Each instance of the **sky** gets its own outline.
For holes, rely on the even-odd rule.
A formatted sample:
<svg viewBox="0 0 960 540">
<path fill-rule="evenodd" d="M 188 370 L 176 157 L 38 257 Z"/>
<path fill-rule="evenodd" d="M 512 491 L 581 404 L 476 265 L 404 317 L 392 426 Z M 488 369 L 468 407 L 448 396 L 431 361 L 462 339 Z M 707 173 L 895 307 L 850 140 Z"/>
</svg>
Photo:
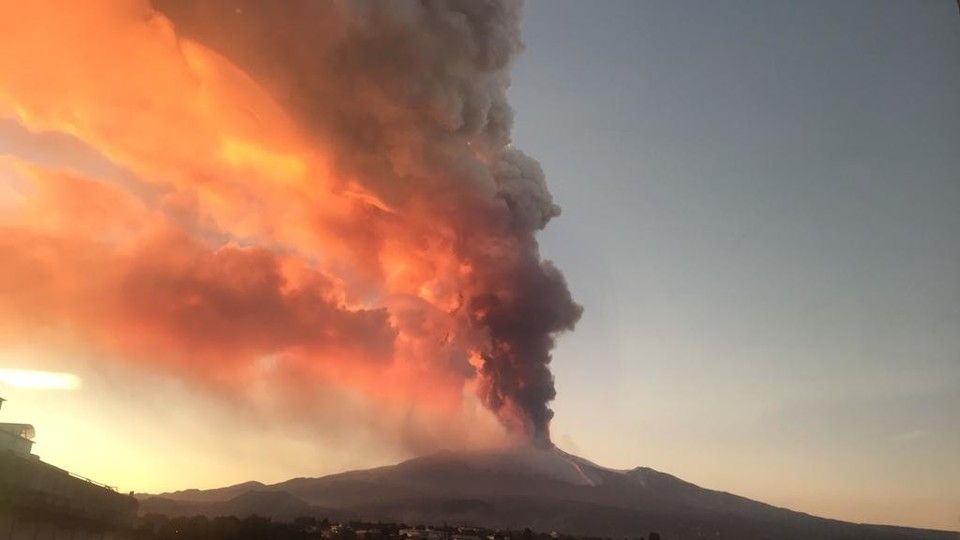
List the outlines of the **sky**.
<svg viewBox="0 0 960 540">
<path fill-rule="evenodd" d="M 763 2 L 529 2 L 524 23 L 526 51 L 515 68 L 510 98 L 517 111 L 516 143 L 540 160 L 563 213 L 541 236 L 545 255 L 562 267 L 585 313 L 575 332 L 563 337 L 553 364 L 559 390 L 553 430 L 560 445 L 611 467 L 647 465 L 693 482 L 829 517 L 960 528 L 960 151 L 960 19 L 954 2 Z"/>
<path fill-rule="evenodd" d="M 815 514 L 854 521 L 960 529 L 960 191 L 960 16 L 952 1 L 744 2 L 589 2 L 530 0 L 521 19 L 525 50 L 512 68 L 508 97 L 515 111 L 513 144 L 540 161 L 560 214 L 539 235 L 542 255 L 563 270 L 574 298 L 585 309 L 575 331 L 561 336 L 551 362 L 557 389 L 551 432 L 556 445 L 608 467 L 649 466 L 700 485 Z M 372 423 L 330 430 L 331 421 L 286 423 L 168 374 L 100 360 L 100 353 L 33 340 L 0 348 L 0 366 L 78 373 L 84 383 L 76 390 L 40 390 L 1 385 L 4 421 L 29 421 L 37 427 L 36 452 L 43 460 L 125 490 L 149 491 L 218 486 L 252 479 L 271 481 L 389 463 L 412 454 L 412 449 L 385 442 Z M 121 161 L 136 149 L 99 151 L 64 134 L 32 134 L 15 121 L 0 119 L 0 153 L 68 167 L 124 185 L 151 171 Z"/>
</svg>

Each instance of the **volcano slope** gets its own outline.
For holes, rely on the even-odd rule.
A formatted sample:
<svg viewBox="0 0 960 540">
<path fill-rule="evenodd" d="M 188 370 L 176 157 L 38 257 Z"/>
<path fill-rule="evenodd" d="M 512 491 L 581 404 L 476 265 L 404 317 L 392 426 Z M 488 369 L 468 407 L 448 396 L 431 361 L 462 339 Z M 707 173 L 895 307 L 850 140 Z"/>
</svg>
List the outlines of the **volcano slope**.
<svg viewBox="0 0 960 540">
<path fill-rule="evenodd" d="M 141 513 L 164 513 L 170 515 L 258 515 L 287 520 L 303 514 L 342 520 L 355 519 L 418 523 L 445 523 L 501 528 L 525 528 L 589 536 L 638 537 L 657 530 L 664 538 L 813 539 L 960 539 L 959 533 L 851 523 L 808 515 L 727 493 L 699 487 L 668 474 L 644 467 L 627 470 L 609 469 L 556 449 L 525 448 L 506 451 L 457 453 L 443 452 L 402 462 L 396 465 L 348 472 L 316 478 L 298 478 L 270 485 L 253 482 L 212 490 L 189 490 L 157 495 L 141 495 Z"/>
</svg>

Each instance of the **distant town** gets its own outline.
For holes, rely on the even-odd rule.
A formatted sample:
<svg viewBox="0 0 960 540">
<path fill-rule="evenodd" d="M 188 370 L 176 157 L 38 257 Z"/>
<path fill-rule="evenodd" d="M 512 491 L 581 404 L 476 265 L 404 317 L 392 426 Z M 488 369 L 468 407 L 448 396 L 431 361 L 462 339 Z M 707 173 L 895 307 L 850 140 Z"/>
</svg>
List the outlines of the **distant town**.
<svg viewBox="0 0 960 540">
<path fill-rule="evenodd" d="M 521 530 L 497 530 L 482 528 L 445 525 L 410 525 L 401 523 L 361 522 L 336 523 L 328 520 L 309 517 L 298 518 L 291 522 L 274 521 L 268 518 L 252 516 L 241 519 L 237 517 L 223 517 L 209 518 L 202 516 L 170 518 L 164 515 L 149 514 L 139 518 L 132 536 L 138 540 L 227 540 L 266 539 L 290 540 L 309 539 L 342 540 L 606 540 L 599 537 L 582 537 L 566 535 L 555 532 L 545 533 L 532 530 L 528 528 Z M 631 540 L 660 540 L 660 535 L 656 531 Z"/>
</svg>

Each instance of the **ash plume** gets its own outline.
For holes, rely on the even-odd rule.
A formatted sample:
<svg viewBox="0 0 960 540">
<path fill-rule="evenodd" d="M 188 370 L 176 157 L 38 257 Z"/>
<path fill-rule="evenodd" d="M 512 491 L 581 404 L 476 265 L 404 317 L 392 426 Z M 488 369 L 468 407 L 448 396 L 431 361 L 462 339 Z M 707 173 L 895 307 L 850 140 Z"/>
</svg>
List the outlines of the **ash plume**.
<svg viewBox="0 0 960 540">
<path fill-rule="evenodd" d="M 22 292 L 0 302 L 5 320 L 26 310 L 37 324 L 58 322 L 84 329 L 87 340 L 139 363 L 217 384 L 254 376 L 261 357 L 270 356 L 272 367 L 304 375 L 282 379 L 308 393 L 312 381 L 336 381 L 387 407 L 403 407 L 448 417 L 462 415 L 464 390 L 477 397 L 511 431 L 547 445 L 555 389 L 549 365 L 557 333 L 572 329 L 581 314 L 559 270 L 540 257 L 535 234 L 559 214 L 537 162 L 511 146 L 512 113 L 506 98 L 511 62 L 522 49 L 519 26 L 522 4 L 506 0 L 279 2 L 208 0 L 103 0 L 90 10 L 43 1 L 10 7 L 6 20 L 44 21 L 59 32 L 55 40 L 30 35 L 5 21 L 0 28 L 15 46 L 0 54 L 0 110 L 33 131 L 60 131 L 74 136 L 130 172 L 148 189 L 138 189 L 22 163 L 13 165 L 27 181 L 48 187 L 2 227 L 11 232 L 0 247 L 18 265 L 0 273 L 0 286 Z M 88 216 L 80 228 L 39 222 L 44 211 L 86 215 L 90 210 L 65 205 L 65 192 L 81 192 L 94 208 L 107 199 L 123 201 L 122 217 Z M 103 268 L 94 287 L 71 275 L 39 284 L 37 268 L 56 275 L 63 266 Z M 19 65 L 15 50 L 36 50 L 37 69 Z M 84 245 L 88 256 L 55 255 L 59 245 Z M 91 43 L 75 44 L 84 36 L 96 36 Z M 90 301 L 103 307 L 81 310 Z"/>
</svg>

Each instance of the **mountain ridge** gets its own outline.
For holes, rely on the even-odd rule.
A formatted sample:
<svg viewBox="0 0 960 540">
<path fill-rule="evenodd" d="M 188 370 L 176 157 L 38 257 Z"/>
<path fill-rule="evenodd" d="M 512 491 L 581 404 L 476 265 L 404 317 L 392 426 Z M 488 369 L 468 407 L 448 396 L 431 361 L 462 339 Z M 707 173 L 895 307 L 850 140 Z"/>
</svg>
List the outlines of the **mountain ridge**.
<svg viewBox="0 0 960 540">
<path fill-rule="evenodd" d="M 707 489 L 648 467 L 621 470 L 602 467 L 586 459 L 556 449 L 523 448 L 499 451 L 443 452 L 418 457 L 393 465 L 348 471 L 315 478 L 301 477 L 269 485 L 258 482 L 248 482 L 211 490 L 187 490 L 156 495 L 140 495 L 142 513 L 248 515 L 252 513 L 290 520 L 292 511 L 335 519 L 389 520 L 411 523 L 449 523 L 506 528 L 524 528 L 594 536 L 640 536 L 657 529 L 666 538 L 819 538 L 896 540 L 911 539 L 960 540 L 957 532 L 843 522 L 782 508 L 726 492 Z M 275 493 L 262 496 L 260 509 L 257 498 L 244 497 L 244 493 Z"/>
</svg>

